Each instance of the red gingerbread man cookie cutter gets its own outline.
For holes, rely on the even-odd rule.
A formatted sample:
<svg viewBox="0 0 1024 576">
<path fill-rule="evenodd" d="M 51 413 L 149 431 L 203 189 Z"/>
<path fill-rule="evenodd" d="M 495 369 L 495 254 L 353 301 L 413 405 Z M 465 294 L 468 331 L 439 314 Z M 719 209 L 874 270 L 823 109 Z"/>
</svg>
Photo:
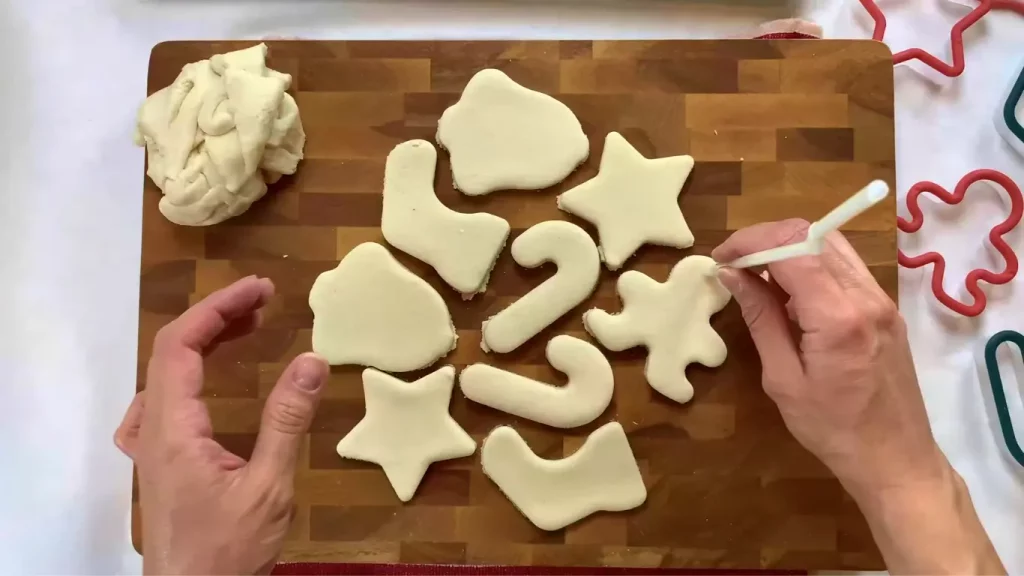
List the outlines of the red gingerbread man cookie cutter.
<svg viewBox="0 0 1024 576">
<path fill-rule="evenodd" d="M 907 193 L 907 205 L 912 219 L 897 218 L 897 227 L 904 233 L 916 233 L 924 224 L 924 217 L 919 205 L 919 196 L 924 193 L 932 194 L 948 205 L 960 204 L 971 185 L 979 181 L 990 181 L 1002 187 L 1010 198 L 1011 208 L 1009 216 L 990 231 L 988 237 L 991 244 L 1004 258 L 1006 264 L 1003 272 L 995 273 L 986 269 L 975 269 L 968 274 L 965 281 L 967 291 L 973 298 L 973 303 L 968 305 L 955 299 L 944 290 L 943 283 L 945 260 L 941 254 L 929 252 L 916 256 L 909 256 L 898 250 L 898 263 L 907 268 L 918 268 L 930 264 L 934 265 L 931 281 L 931 288 L 939 302 L 955 312 L 970 317 L 978 316 L 985 308 L 987 303 L 986 297 L 979 285 L 980 280 L 995 285 L 1005 284 L 1014 278 L 1018 270 L 1018 258 L 1003 237 L 1019 224 L 1024 214 L 1024 198 L 1019 187 L 1006 174 L 990 169 L 979 169 L 969 173 L 960 180 L 952 193 L 935 183 L 927 181 L 917 183 Z"/>
<path fill-rule="evenodd" d="M 977 5 L 966 15 L 954 24 L 951 30 L 950 40 L 953 63 L 949 64 L 920 48 L 911 48 L 895 54 L 893 58 L 894 65 L 916 59 L 947 77 L 957 77 L 963 73 L 965 66 L 963 35 L 965 31 L 993 9 L 1014 11 L 1024 16 L 1024 0 L 979 0 Z M 886 17 L 874 0 L 860 0 L 861 4 L 870 15 L 874 23 L 872 38 L 877 41 L 883 41 L 887 23 Z M 950 0 L 959 4 L 956 0 Z"/>
</svg>

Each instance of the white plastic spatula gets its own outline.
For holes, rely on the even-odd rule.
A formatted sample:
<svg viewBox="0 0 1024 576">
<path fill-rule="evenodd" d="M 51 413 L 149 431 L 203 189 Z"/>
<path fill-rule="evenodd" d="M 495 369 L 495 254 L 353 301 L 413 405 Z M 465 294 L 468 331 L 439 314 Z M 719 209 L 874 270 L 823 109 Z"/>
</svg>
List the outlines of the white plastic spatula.
<svg viewBox="0 0 1024 576">
<path fill-rule="evenodd" d="M 806 239 L 798 243 L 777 247 L 747 255 L 726 263 L 720 263 L 719 267 L 746 268 L 802 256 L 820 254 L 823 248 L 823 238 L 830 232 L 835 230 L 881 201 L 889 194 L 889 187 L 884 181 L 875 180 L 846 200 L 816 222 L 810 225 Z"/>
</svg>

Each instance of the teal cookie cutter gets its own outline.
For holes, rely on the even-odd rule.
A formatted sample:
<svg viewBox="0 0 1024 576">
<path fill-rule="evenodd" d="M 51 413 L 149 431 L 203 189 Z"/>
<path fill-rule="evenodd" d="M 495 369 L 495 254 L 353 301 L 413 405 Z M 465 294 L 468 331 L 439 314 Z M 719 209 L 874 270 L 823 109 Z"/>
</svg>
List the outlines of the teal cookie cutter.
<svg viewBox="0 0 1024 576">
<path fill-rule="evenodd" d="M 1017 116 L 1016 110 L 1024 95 L 1024 67 L 1022 67 L 1021 72 L 1011 87 L 1003 106 L 996 114 L 996 124 L 1000 134 L 1015 151 L 1024 156 L 1024 127 Z"/>
<path fill-rule="evenodd" d="M 1004 441 L 1011 455 L 1020 465 L 1024 467 L 1024 452 L 1017 440 L 1013 427 L 1003 383 L 996 356 L 998 348 L 1001 344 L 1010 343 L 1016 346 L 1023 356 L 1024 354 L 1024 334 L 1011 330 L 1004 330 L 993 335 L 986 344 L 984 350 L 985 367 L 991 388 L 1000 426 Z"/>
</svg>

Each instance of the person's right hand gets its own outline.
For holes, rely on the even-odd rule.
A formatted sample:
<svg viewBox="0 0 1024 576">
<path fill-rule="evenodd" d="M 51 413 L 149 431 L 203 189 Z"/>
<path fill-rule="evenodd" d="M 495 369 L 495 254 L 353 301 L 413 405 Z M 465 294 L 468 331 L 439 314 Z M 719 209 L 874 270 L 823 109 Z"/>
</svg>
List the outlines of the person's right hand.
<svg viewBox="0 0 1024 576">
<path fill-rule="evenodd" d="M 837 231 L 827 236 L 823 252 L 818 256 L 800 257 L 767 265 L 768 279 L 749 271 L 723 267 L 718 277 L 738 301 L 763 365 L 762 382 L 765 392 L 776 402 L 786 425 L 799 442 L 827 465 L 857 501 L 871 525 L 891 571 L 938 571 L 943 568 L 970 571 L 971 558 L 942 562 L 942 553 L 955 553 L 956 545 L 945 542 L 965 535 L 933 534 L 931 545 L 947 549 L 937 554 L 904 541 L 912 532 L 923 533 L 918 523 L 927 520 L 973 523 L 981 562 L 973 567 L 1002 568 L 975 515 L 965 488 L 934 441 L 919 387 L 904 324 L 894 302 L 882 290 L 849 242 Z M 801 219 L 761 224 L 738 231 L 711 253 L 716 262 L 725 263 L 748 254 L 804 240 L 809 224 Z"/>
<path fill-rule="evenodd" d="M 809 450 L 821 459 L 846 485 L 888 484 L 922 475 L 935 475 L 944 460 L 931 434 L 908 343 L 905 327 L 894 302 L 886 295 L 847 240 L 838 232 L 828 236 L 821 256 L 800 257 L 767 265 L 769 281 L 746 270 L 723 268 L 719 278 L 739 303 L 762 361 L 764 390 L 777 404 L 790 431 Z M 721 264 L 751 253 L 804 240 L 809 223 L 796 219 L 754 226 L 737 232 L 711 254 Z"/>
</svg>

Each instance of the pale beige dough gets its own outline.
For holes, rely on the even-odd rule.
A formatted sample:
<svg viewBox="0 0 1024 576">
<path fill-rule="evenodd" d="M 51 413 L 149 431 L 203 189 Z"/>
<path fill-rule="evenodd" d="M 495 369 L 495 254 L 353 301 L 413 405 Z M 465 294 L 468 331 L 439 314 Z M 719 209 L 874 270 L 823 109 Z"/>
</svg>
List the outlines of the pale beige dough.
<svg viewBox="0 0 1024 576">
<path fill-rule="evenodd" d="M 476 451 L 476 443 L 449 414 L 449 405 L 454 383 L 455 369 L 451 366 L 445 366 L 428 375 L 409 383 L 373 369 L 366 369 L 362 374 L 366 408 L 365 417 L 337 444 L 337 452 L 341 457 L 376 463 L 382 467 L 396 494 L 404 502 L 411 499 L 430 464 L 439 461 L 468 456 Z"/>
<path fill-rule="evenodd" d="M 484 472 L 522 513 L 537 527 L 550 531 L 562 528 L 598 511 L 622 511 L 640 506 L 646 500 L 646 488 L 622 426 L 616 422 L 610 422 L 594 431 L 574 454 L 559 460 L 545 460 L 534 454 L 519 434 L 509 426 L 496 427 L 484 440 L 481 449 L 481 461 Z"/>
<path fill-rule="evenodd" d="M 556 273 L 531 291 L 483 323 L 481 345 L 484 350 L 506 353 L 514 350 L 587 298 L 594 291 L 600 272 L 600 263 L 597 248 L 588 234 L 576 225 L 563 221 L 546 221 L 532 226 L 513 241 L 511 251 L 513 258 L 521 267 L 534 268 L 546 262 L 553 262 L 557 267 Z"/>
<path fill-rule="evenodd" d="M 645 375 L 649 384 L 660 393 L 680 403 L 688 402 L 693 397 L 693 388 L 684 371 L 690 363 L 699 363 L 709 367 L 718 367 L 725 361 L 727 353 L 724 341 L 710 325 L 710 318 L 730 301 L 731 295 L 717 279 L 715 261 L 705 256 L 689 256 L 673 266 L 666 283 L 660 283 L 639 272 L 627 270 L 617 280 L 617 290 L 623 302 L 623 312 L 614 315 L 598 309 L 588 310 L 583 317 L 585 329 L 609 350 L 618 351 L 642 345 L 648 348 Z"/>
<path fill-rule="evenodd" d="M 399 249 L 431 265 L 445 282 L 468 298 L 484 291 L 491 270 L 509 235 L 509 223 L 503 219 L 487 213 L 466 214 L 453 211 L 438 200 L 433 188 L 437 154 L 432 144 L 422 140 L 413 140 L 398 145 L 388 156 L 385 173 L 381 229 L 387 242 Z"/>
<path fill-rule="evenodd" d="M 459 376 L 459 384 L 463 393 L 471 400 L 499 410 L 557 428 L 570 428 L 587 424 L 602 414 L 612 399 L 614 379 L 611 366 L 600 350 L 587 342 L 567 335 L 559 335 L 550 340 L 546 349 L 546 356 L 551 365 L 568 376 L 568 383 L 563 386 L 555 386 L 481 363 L 466 367 Z"/>
<path fill-rule="evenodd" d="M 135 144 L 146 147 L 148 156 L 148 175 L 163 193 L 159 206 L 161 213 L 171 221 L 183 225 L 211 225 L 240 214 L 267 192 L 267 183 L 276 182 L 282 174 L 294 174 L 302 157 L 305 138 L 295 101 L 287 92 L 292 77 L 267 68 L 265 64 L 266 46 L 261 44 L 247 49 L 220 55 L 184 66 L 174 83 L 148 97 L 138 112 Z"/>
<path fill-rule="evenodd" d="M 314 315 L 312 342 L 313 350 L 333 365 L 358 364 L 393 372 L 403 372 L 427 367 L 455 348 L 457 336 L 447 306 L 435 289 L 404 267 L 381 245 L 369 242 L 358 245 L 345 256 L 335 269 L 322 273 L 313 284 L 308 301 Z"/>
<path fill-rule="evenodd" d="M 647 159 L 637 151 L 618 133 L 612 132 L 607 135 L 598 175 L 557 197 L 558 207 L 591 223 L 597 227 L 602 258 L 610 270 L 618 270 L 644 243 L 681 248 L 693 246 L 694 238 L 678 205 L 678 196 L 694 165 L 693 157 L 685 156 Z"/>
<path fill-rule="evenodd" d="M 568 107 L 551 96 L 522 87 L 499 70 L 485 69 L 474 75 L 466 86 L 459 101 L 444 112 L 438 123 L 437 142 L 450 153 L 455 187 L 468 196 L 477 196 L 503 189 L 538 190 L 557 184 L 585 161 L 589 153 L 589 142 L 578 120 Z"/>
</svg>

